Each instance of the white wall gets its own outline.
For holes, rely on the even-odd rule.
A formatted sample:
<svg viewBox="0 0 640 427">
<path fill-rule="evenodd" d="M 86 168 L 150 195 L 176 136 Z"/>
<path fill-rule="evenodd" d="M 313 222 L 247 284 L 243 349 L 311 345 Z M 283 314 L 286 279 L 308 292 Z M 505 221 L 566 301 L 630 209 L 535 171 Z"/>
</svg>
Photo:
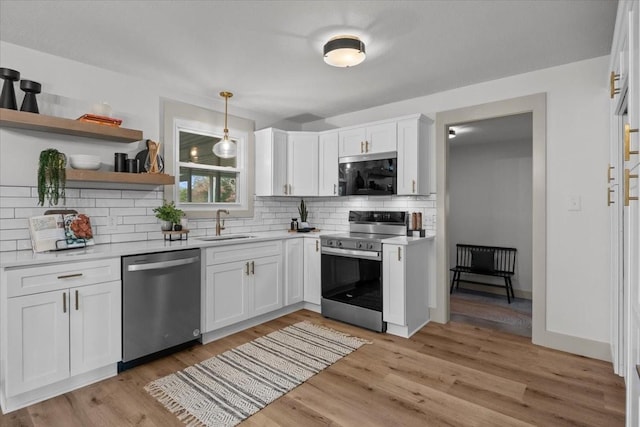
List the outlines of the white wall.
<svg viewBox="0 0 640 427">
<path fill-rule="evenodd" d="M 493 246 L 514 247 L 518 250 L 517 254 L 516 273 L 513 279 L 513 286 L 516 294 L 531 297 L 532 225 L 532 140 L 509 141 L 496 143 L 472 143 L 461 145 L 454 142 L 450 144 L 448 171 L 450 207 L 448 223 L 449 231 L 449 263 L 452 268 L 456 261 L 456 243 L 463 243 Z M 504 284 L 502 279 L 495 278 L 494 283 Z M 492 282 L 490 278 L 481 277 L 482 281 Z M 503 290 L 495 290 L 503 294 Z"/>
<path fill-rule="evenodd" d="M 607 142 L 609 133 L 607 81 L 609 57 L 605 56 L 509 77 L 333 117 L 306 125 L 304 130 L 322 130 L 408 114 L 421 113 L 433 119 L 438 112 L 539 93 L 547 93 L 547 165 L 546 176 L 547 198 L 547 273 L 546 330 L 603 343 L 609 343 L 609 259 L 608 213 L 605 201 L 607 181 L 603 178 L 608 162 Z M 581 211 L 567 210 L 567 201 L 570 196 L 580 196 Z"/>
</svg>

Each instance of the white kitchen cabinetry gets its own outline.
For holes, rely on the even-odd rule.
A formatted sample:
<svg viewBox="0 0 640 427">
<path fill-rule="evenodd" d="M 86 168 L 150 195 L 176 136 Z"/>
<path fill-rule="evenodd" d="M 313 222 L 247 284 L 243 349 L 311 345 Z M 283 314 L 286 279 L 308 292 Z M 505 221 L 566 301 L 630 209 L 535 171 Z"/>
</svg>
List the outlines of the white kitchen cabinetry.
<svg viewBox="0 0 640 427">
<path fill-rule="evenodd" d="M 285 305 L 289 305 L 303 301 L 304 261 L 304 239 L 298 238 L 294 239 L 289 239 L 285 241 L 285 256 L 284 260 L 285 270 Z"/>
<path fill-rule="evenodd" d="M 432 250 L 432 239 L 420 239 L 407 245 L 395 244 L 383 244 L 383 319 L 387 324 L 388 333 L 408 338 L 416 332 L 429 321 L 429 310 L 428 306 L 429 292 L 429 264 L 428 250 Z"/>
<path fill-rule="evenodd" d="M 234 245 L 207 249 L 206 283 L 204 308 L 205 316 L 205 332 L 209 332 L 283 307 L 283 288 L 282 243 L 278 241 Z"/>
<path fill-rule="evenodd" d="M 335 196 L 339 195 L 338 182 L 338 157 L 339 147 L 338 132 L 331 132 L 327 133 L 323 133 L 319 135 L 319 164 L 318 166 L 319 180 L 318 196 Z"/>
<path fill-rule="evenodd" d="M 318 196 L 318 134 L 314 132 L 286 132 L 271 128 L 255 131 L 255 190 L 257 196 L 280 196 L 284 195 L 299 196 Z"/>
<path fill-rule="evenodd" d="M 121 358 L 121 301 L 120 258 L 105 260 L 6 270 L 7 286 L 1 291 L 7 308 L 2 318 L 2 357 L 5 361 L 2 365 L 2 402 L 5 412 L 89 383 L 116 373 L 116 364 Z M 109 373 L 102 371 L 95 376 L 91 373 L 110 366 Z M 45 388 L 55 384 L 54 390 Z M 100 277 L 94 272 L 102 272 Z"/>
<path fill-rule="evenodd" d="M 321 262 L 320 239 L 319 237 L 315 238 L 304 238 L 304 301 L 320 306 L 321 301 Z"/>
<path fill-rule="evenodd" d="M 397 151 L 398 155 L 397 162 L 397 195 L 427 195 L 430 193 L 429 180 L 430 171 L 429 164 L 429 129 L 432 121 L 424 116 L 416 116 L 418 117 L 402 120 L 397 122 Z"/>
<path fill-rule="evenodd" d="M 339 156 L 342 157 L 387 152 L 392 152 L 397 150 L 396 139 L 397 139 L 396 122 L 390 122 L 370 125 L 366 126 L 347 129 L 339 131 Z"/>
</svg>

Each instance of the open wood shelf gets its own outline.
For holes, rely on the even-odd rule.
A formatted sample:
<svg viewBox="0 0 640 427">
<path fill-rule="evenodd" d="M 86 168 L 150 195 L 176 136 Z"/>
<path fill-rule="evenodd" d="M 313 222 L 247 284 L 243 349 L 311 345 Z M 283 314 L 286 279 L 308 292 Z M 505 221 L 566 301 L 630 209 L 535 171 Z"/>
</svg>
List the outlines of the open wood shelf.
<svg viewBox="0 0 640 427">
<path fill-rule="evenodd" d="M 33 130 L 85 137 L 116 142 L 120 142 L 129 143 L 141 140 L 144 137 L 142 131 L 98 124 L 63 118 L 7 109 L 0 108 L 0 126 L 22 129 Z"/>
<path fill-rule="evenodd" d="M 174 184 L 174 176 L 166 174 L 134 173 L 85 170 L 72 169 L 66 169 L 66 177 L 67 181 L 107 182 L 144 184 L 163 185 L 170 185 Z"/>
</svg>

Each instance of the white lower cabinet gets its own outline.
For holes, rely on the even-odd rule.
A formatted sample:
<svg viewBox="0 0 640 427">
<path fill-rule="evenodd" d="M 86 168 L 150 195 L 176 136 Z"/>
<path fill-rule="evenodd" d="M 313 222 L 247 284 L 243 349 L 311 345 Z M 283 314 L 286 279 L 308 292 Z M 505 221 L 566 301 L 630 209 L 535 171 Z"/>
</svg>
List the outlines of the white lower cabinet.
<svg viewBox="0 0 640 427">
<path fill-rule="evenodd" d="M 289 305 L 303 301 L 303 292 L 304 270 L 303 258 L 304 248 L 303 244 L 304 239 L 298 238 L 293 239 L 289 239 L 285 241 L 285 255 L 284 259 L 285 269 L 285 305 Z"/>
<path fill-rule="evenodd" d="M 433 240 L 425 239 L 409 245 L 383 244 L 383 319 L 387 324 L 387 332 L 407 338 L 412 335 L 429 321 L 429 310 L 428 306 L 430 282 L 429 270 L 431 265 L 428 251 L 433 250 L 432 244 Z"/>
<path fill-rule="evenodd" d="M 282 243 L 278 241 L 234 245 L 207 249 L 206 283 L 204 308 L 205 314 L 205 332 L 209 332 L 283 307 L 283 283 Z"/>
<path fill-rule="evenodd" d="M 3 369 L 5 398 L 15 396 L 82 374 L 117 363 L 121 358 L 121 284 L 119 280 L 67 288 L 61 287 L 67 277 L 79 283 L 83 281 L 83 263 L 76 263 L 71 266 L 76 272 L 71 275 L 58 272 L 59 283 L 52 285 L 58 290 L 8 297 L 4 331 L 7 335 L 3 355 L 6 361 Z M 16 274 L 24 278 L 41 276 L 51 273 L 52 267 L 35 267 L 23 270 L 27 274 Z M 118 270 L 120 258 L 109 262 L 109 269 Z M 9 287 L 17 288 L 16 281 L 9 283 Z M 65 265 L 57 265 L 54 270 L 64 269 Z"/>
<path fill-rule="evenodd" d="M 315 304 L 319 306 L 321 302 L 321 264 L 320 237 L 315 238 L 304 238 L 304 301 Z"/>
</svg>

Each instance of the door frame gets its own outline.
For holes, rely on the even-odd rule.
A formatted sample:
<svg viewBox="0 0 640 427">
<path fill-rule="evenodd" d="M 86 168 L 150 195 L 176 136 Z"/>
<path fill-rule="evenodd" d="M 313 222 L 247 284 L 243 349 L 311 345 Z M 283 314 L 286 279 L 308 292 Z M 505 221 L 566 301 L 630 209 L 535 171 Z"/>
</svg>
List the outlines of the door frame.
<svg viewBox="0 0 640 427">
<path fill-rule="evenodd" d="M 450 320 L 450 310 L 448 285 L 449 281 L 449 267 L 447 223 L 449 208 L 449 185 L 447 175 L 449 152 L 446 135 L 448 126 L 474 121 L 525 113 L 532 113 L 532 176 L 533 194 L 532 206 L 533 210 L 532 221 L 532 342 L 556 348 L 560 348 L 549 344 L 559 341 L 558 337 L 548 337 L 546 329 L 546 92 L 436 113 L 436 174 L 437 190 L 436 207 L 436 253 L 437 263 L 436 308 L 431 310 L 431 319 L 443 324 Z M 564 339 L 572 338 L 556 333 Z"/>
</svg>

